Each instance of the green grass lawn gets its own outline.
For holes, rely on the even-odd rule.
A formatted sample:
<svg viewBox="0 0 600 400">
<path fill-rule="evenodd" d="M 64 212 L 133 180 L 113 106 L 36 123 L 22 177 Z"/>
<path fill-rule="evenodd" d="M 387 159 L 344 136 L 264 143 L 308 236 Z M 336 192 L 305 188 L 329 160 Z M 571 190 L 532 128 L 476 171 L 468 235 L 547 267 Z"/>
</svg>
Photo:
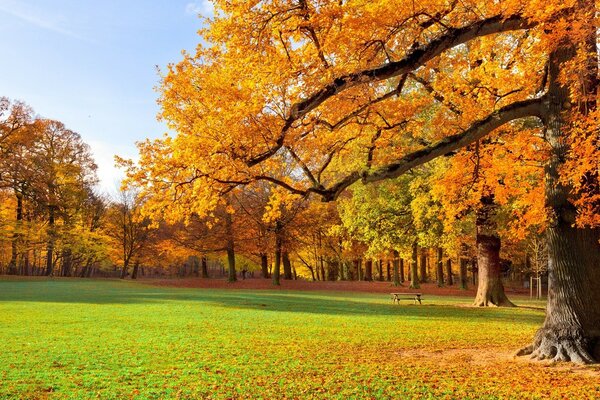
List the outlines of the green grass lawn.
<svg viewBox="0 0 600 400">
<path fill-rule="evenodd" d="M 156 399 L 161 398 L 458 398 L 600 398 L 600 380 L 595 368 L 576 369 L 513 360 L 506 355 L 528 342 L 543 319 L 542 303 L 516 299 L 516 303 L 530 307 L 514 309 L 478 309 L 464 306 L 472 299 L 424 296 L 424 306 L 416 306 L 408 302 L 395 306 L 382 294 L 189 289 L 154 287 L 128 282 L 93 280 L 0 280 L 0 398 Z"/>
</svg>

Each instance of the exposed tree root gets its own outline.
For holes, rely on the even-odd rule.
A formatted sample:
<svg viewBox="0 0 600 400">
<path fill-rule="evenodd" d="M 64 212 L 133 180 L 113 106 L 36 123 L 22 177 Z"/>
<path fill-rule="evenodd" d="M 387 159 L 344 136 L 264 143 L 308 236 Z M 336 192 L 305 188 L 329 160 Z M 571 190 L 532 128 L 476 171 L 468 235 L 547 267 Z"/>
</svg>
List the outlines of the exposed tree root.
<svg viewBox="0 0 600 400">
<path fill-rule="evenodd" d="M 515 356 L 529 356 L 534 360 L 549 360 L 553 362 L 572 362 L 578 364 L 593 364 L 598 362 L 593 355 L 594 350 L 589 341 L 579 335 L 573 335 L 570 337 L 559 337 L 553 333 L 549 333 L 547 328 L 543 328 L 536 336 L 534 343 L 519 350 Z"/>
<path fill-rule="evenodd" d="M 495 293 L 483 293 L 485 294 L 478 293 L 473 304 L 474 306 L 479 307 L 488 307 L 492 306 L 503 307 L 516 307 L 507 297 L 502 290 L 501 294 Z"/>
</svg>

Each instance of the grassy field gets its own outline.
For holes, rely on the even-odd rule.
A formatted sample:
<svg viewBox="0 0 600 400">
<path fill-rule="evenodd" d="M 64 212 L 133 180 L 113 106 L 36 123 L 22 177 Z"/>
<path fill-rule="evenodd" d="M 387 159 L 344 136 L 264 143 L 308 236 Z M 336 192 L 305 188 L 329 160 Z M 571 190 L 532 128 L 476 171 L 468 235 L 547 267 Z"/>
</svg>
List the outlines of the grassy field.
<svg viewBox="0 0 600 400">
<path fill-rule="evenodd" d="M 543 320 L 542 304 L 515 299 L 522 307 L 515 309 L 478 309 L 465 306 L 471 299 L 426 296 L 424 305 L 393 305 L 387 296 L 381 294 L 333 292 L 305 292 L 191 289 L 156 287 L 127 282 L 91 280 L 0 280 L 0 398 L 154 399 L 163 398 L 395 398 L 479 398 L 600 398 L 600 377 L 598 368 L 543 364 L 514 359 L 509 355 L 518 347 L 527 343 Z"/>
</svg>

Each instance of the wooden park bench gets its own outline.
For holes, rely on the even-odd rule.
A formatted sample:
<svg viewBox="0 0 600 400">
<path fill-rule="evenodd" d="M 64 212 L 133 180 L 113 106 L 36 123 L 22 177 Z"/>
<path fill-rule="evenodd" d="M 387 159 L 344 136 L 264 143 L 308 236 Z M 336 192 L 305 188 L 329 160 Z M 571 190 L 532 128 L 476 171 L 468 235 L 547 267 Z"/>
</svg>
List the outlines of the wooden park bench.
<svg viewBox="0 0 600 400">
<path fill-rule="evenodd" d="M 391 293 L 391 297 L 394 303 L 398 303 L 399 304 L 401 299 L 410 299 L 414 300 L 415 305 L 417 302 L 422 305 L 421 298 L 422 294 L 420 293 Z"/>
</svg>

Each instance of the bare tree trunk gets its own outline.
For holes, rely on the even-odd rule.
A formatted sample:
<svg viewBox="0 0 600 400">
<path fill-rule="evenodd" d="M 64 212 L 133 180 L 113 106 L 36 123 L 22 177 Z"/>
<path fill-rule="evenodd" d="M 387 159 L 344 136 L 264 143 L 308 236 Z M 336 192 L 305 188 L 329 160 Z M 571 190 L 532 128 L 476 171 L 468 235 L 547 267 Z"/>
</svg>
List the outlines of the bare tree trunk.
<svg viewBox="0 0 600 400">
<path fill-rule="evenodd" d="M 225 217 L 227 240 L 227 247 L 228 269 L 228 281 L 233 282 L 237 281 L 235 259 L 235 247 L 233 227 L 232 215 L 225 211 Z"/>
<path fill-rule="evenodd" d="M 478 285 L 474 306 L 489 306 L 491 305 L 509 307 L 514 307 L 514 305 L 507 297 L 505 293 L 501 278 L 500 251 L 501 241 L 497 233 L 495 218 L 497 206 L 494 200 L 493 194 L 481 196 L 480 205 L 476 215 L 477 249 Z"/>
<path fill-rule="evenodd" d="M 129 273 L 128 270 L 129 263 L 129 259 L 127 258 L 126 258 L 123 265 L 120 276 L 120 279 L 125 279 Z"/>
<path fill-rule="evenodd" d="M 371 259 L 367 259 L 366 261 L 365 259 L 365 275 L 364 280 L 367 281 L 371 281 L 373 280 L 372 273 L 372 269 L 373 263 Z"/>
<path fill-rule="evenodd" d="M 559 361 L 571 361 L 577 363 L 592 363 L 600 361 L 600 285 L 600 229 L 575 228 L 576 209 L 569 200 L 571 190 L 561 182 L 559 172 L 568 151 L 568 141 L 563 131 L 565 127 L 562 117 L 563 108 L 569 104 L 568 89 L 562 86 L 559 80 L 560 66 L 575 56 L 575 45 L 568 43 L 552 53 L 550 65 L 549 105 L 546 126 L 546 137 L 551 147 L 551 155 L 546 168 L 546 203 L 552 212 L 550 224 L 547 230 L 548 240 L 548 276 L 549 284 L 546 317 L 543 325 L 536 334 L 532 344 L 519 351 L 519 355 L 531 354 L 532 358 Z M 592 45 L 595 50 L 595 37 Z M 593 18 L 593 10 L 589 17 Z"/>
<path fill-rule="evenodd" d="M 266 253 L 262 253 L 260 254 L 261 264 L 261 269 L 262 277 L 266 279 L 268 279 L 270 278 L 269 274 L 268 265 L 268 256 Z"/>
<path fill-rule="evenodd" d="M 283 252 L 282 250 L 282 260 L 284 275 L 284 279 L 287 280 L 292 280 L 293 278 L 292 269 L 288 251 L 284 250 Z"/>
<path fill-rule="evenodd" d="M 441 247 L 437 247 L 437 261 L 436 266 L 437 266 L 436 270 L 437 286 L 439 287 L 443 287 L 444 285 L 444 276 L 443 255 L 443 251 Z"/>
<path fill-rule="evenodd" d="M 452 286 L 453 284 L 452 265 L 452 261 L 449 257 L 446 262 L 446 283 L 448 286 Z"/>
<path fill-rule="evenodd" d="M 460 285 L 460 289 L 465 290 L 469 289 L 468 288 L 468 283 L 467 268 L 468 260 L 464 258 L 460 258 L 460 268 L 459 273 Z"/>
<path fill-rule="evenodd" d="M 412 248 L 412 255 L 410 271 L 410 275 L 411 281 L 410 288 L 416 289 L 420 287 L 417 270 L 418 266 L 417 267 L 418 261 L 418 246 L 416 242 L 414 242 Z"/>
<path fill-rule="evenodd" d="M 139 268 L 139 261 L 135 260 L 137 261 L 134 264 L 133 270 L 132 272 L 131 279 L 137 279 L 138 272 Z"/>
<path fill-rule="evenodd" d="M 274 263 L 275 263 L 273 271 L 273 285 L 280 286 L 280 272 L 281 266 L 282 244 L 282 240 L 281 236 L 276 229 L 275 240 L 275 258 Z"/>
<path fill-rule="evenodd" d="M 393 285 L 395 286 L 399 286 L 401 285 L 400 276 L 400 263 L 401 261 L 399 257 L 399 253 L 397 250 L 393 250 Z"/>
<path fill-rule="evenodd" d="M 427 255 L 426 250 L 422 248 L 421 250 L 420 263 L 420 283 L 424 283 L 428 281 L 427 270 Z"/>
<path fill-rule="evenodd" d="M 207 259 L 206 255 L 203 255 L 201 259 L 201 278 L 207 279 L 208 277 L 209 279 L 208 268 Z"/>
<path fill-rule="evenodd" d="M 22 194 L 17 191 L 15 191 L 17 201 L 16 210 L 16 219 L 15 230 L 12 236 L 11 245 L 11 259 L 8 265 L 8 274 L 17 274 L 17 265 L 18 249 L 18 245 L 21 235 L 20 231 L 22 226 L 23 214 L 23 198 Z"/>
<path fill-rule="evenodd" d="M 54 267 L 54 259 L 53 261 L 54 253 L 55 231 L 54 232 L 55 218 L 55 206 L 49 206 L 48 234 L 49 235 L 47 244 L 46 255 L 46 268 L 45 275 L 48 276 L 52 275 Z"/>
<path fill-rule="evenodd" d="M 405 281 L 405 275 L 404 271 L 405 269 L 404 264 L 404 260 L 405 259 L 401 258 L 399 260 L 399 269 L 400 279 L 400 283 L 404 283 Z"/>
</svg>

